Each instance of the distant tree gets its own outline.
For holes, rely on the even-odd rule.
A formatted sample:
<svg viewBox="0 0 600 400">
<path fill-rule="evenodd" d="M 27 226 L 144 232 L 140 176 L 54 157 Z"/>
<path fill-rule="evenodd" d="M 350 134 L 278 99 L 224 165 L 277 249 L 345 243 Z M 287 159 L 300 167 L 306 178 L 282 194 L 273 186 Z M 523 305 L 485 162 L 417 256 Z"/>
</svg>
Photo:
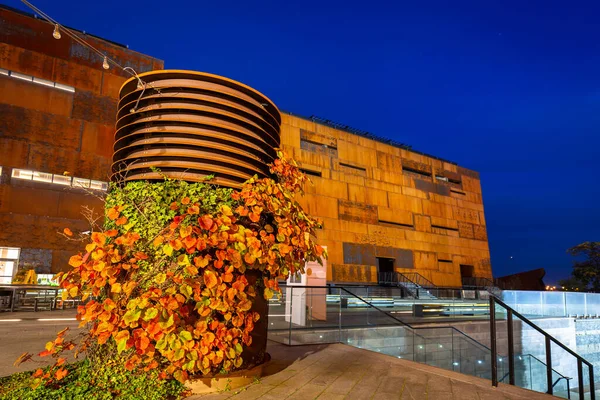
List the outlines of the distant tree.
<svg viewBox="0 0 600 400">
<path fill-rule="evenodd" d="M 561 290 L 568 291 L 586 291 L 587 289 L 587 284 L 572 276 L 571 277 L 564 279 L 558 281 L 558 283 L 561 288 Z"/>
<path fill-rule="evenodd" d="M 586 288 L 598 292 L 600 291 L 600 242 L 584 242 L 567 250 L 568 253 L 575 257 L 585 257 L 585 259 L 581 261 L 574 261 L 572 275 L 573 278 L 586 286 Z"/>
</svg>

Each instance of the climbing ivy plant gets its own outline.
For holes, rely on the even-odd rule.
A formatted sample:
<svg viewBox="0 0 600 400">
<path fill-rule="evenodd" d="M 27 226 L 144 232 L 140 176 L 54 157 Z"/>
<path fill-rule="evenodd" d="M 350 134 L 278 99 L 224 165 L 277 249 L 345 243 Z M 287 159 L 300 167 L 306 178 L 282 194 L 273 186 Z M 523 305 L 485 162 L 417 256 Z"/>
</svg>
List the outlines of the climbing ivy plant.
<svg viewBox="0 0 600 400">
<path fill-rule="evenodd" d="M 303 273 L 305 262 L 322 260 L 323 248 L 314 242 L 314 235 L 321 222 L 307 215 L 295 199 L 307 179 L 294 162 L 280 153 L 270 168 L 276 179 L 253 177 L 239 190 L 216 187 L 209 182 L 191 183 L 166 178 L 161 182 L 130 182 L 121 186 L 113 184 L 106 200 L 104 229 L 93 232 L 84 252 L 70 257 L 70 270 L 59 277 L 64 300 L 81 296 L 85 304 L 77 308 L 77 319 L 89 328 L 80 344 L 66 340 L 64 331 L 38 355 L 55 357 L 54 367 L 33 373 L 34 385 L 59 383 L 68 373 L 62 353 L 66 350 L 89 351 L 111 360 L 121 359 L 126 369 L 159 370 L 161 378 L 173 377 L 183 383 L 191 375 L 207 375 L 232 371 L 247 366 L 241 354 L 252 344 L 251 333 L 256 322 L 264 316 L 252 309 L 258 295 L 268 299 L 280 290 L 277 282 L 297 272 Z M 247 276 L 250 271 L 259 272 L 262 278 L 252 285 Z M 30 359 L 31 354 L 23 354 L 18 362 Z"/>
</svg>

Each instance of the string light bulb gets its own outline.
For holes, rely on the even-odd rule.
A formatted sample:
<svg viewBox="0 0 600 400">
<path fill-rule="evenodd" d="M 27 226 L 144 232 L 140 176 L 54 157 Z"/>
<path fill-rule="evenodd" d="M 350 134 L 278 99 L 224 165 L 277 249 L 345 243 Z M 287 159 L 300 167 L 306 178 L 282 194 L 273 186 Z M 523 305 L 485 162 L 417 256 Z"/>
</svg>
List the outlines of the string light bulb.
<svg viewBox="0 0 600 400">
<path fill-rule="evenodd" d="M 61 39 L 61 34 L 59 29 L 59 25 L 57 24 L 56 23 L 54 29 L 53 33 L 53 37 L 58 40 L 59 39 Z"/>
<path fill-rule="evenodd" d="M 106 56 L 104 56 L 102 67 L 106 70 L 107 70 L 111 67 L 110 66 L 108 62 L 108 60 Z"/>
<path fill-rule="evenodd" d="M 144 87 L 144 85 L 140 79 L 138 79 L 137 85 L 137 89 L 143 89 Z"/>
</svg>

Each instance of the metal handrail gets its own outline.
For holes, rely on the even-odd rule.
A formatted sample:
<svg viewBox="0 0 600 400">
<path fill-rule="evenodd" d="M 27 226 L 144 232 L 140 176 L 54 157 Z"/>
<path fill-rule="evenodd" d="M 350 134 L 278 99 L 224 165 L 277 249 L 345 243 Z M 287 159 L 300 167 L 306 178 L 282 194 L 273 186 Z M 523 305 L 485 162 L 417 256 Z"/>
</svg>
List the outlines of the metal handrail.
<svg viewBox="0 0 600 400">
<path fill-rule="evenodd" d="M 513 317 L 513 315 L 544 336 L 545 340 L 547 381 L 548 394 L 553 394 L 552 370 L 552 357 L 551 344 L 553 343 L 577 359 L 579 391 L 580 399 L 584 399 L 585 388 L 582 367 L 584 363 L 589 367 L 589 373 L 590 395 L 591 400 L 595 400 L 595 389 L 593 369 L 593 365 L 585 359 L 539 327 L 528 319 L 494 296 L 490 296 L 490 325 L 492 376 L 492 386 L 498 386 L 496 350 L 497 346 L 495 307 L 496 303 L 507 311 L 508 348 L 509 354 L 509 384 L 515 385 Z"/>
<path fill-rule="evenodd" d="M 344 286 L 332 286 L 290 285 L 291 288 L 324 289 L 340 289 L 340 296 L 342 291 L 371 307 L 403 326 L 413 331 L 413 334 L 425 340 L 430 340 L 430 338 L 417 334 L 417 330 L 434 329 L 448 329 L 452 332 L 455 332 L 484 351 L 490 351 L 492 354 L 491 360 L 492 366 L 492 385 L 498 386 L 497 371 L 497 367 L 498 357 L 505 357 L 497 354 L 496 349 L 495 320 L 495 313 L 490 312 L 490 321 L 494 320 L 491 335 L 491 347 L 488 347 L 460 330 L 452 326 L 438 326 L 416 327 L 397 318 L 386 311 L 381 309 L 370 302 L 346 289 Z M 512 318 L 511 316 L 509 335 L 509 355 L 505 356 L 509 359 L 509 379 L 514 386 L 514 350 L 512 330 Z M 551 359 L 545 363 L 531 354 L 516 354 L 526 357 L 528 356 L 533 358 L 550 370 L 550 378 L 553 372 L 561 376 L 549 387 L 553 388 L 561 379 L 566 379 L 568 388 L 570 378 L 565 376 L 551 367 Z M 579 358 L 590 367 L 590 373 L 593 374 L 593 368 L 591 364 L 566 347 L 555 339 L 552 338 L 555 343 L 575 356 Z M 546 336 L 550 336 L 530 321 L 515 311 L 514 314 L 523 320 L 535 329 Z M 508 310 L 510 307 L 493 296 L 490 296 L 490 310 L 495 310 L 492 307 L 492 302 L 500 304 Z M 580 392 L 583 387 L 583 378 L 580 372 Z M 590 375 L 591 388 L 593 388 L 593 376 Z M 291 334 L 291 318 L 290 320 L 290 336 Z M 303 328 L 295 328 L 298 330 L 303 330 Z M 504 381 L 505 376 L 499 381 Z M 595 400 L 594 395 L 591 400 Z M 313 328 L 304 328 L 308 330 Z"/>
</svg>

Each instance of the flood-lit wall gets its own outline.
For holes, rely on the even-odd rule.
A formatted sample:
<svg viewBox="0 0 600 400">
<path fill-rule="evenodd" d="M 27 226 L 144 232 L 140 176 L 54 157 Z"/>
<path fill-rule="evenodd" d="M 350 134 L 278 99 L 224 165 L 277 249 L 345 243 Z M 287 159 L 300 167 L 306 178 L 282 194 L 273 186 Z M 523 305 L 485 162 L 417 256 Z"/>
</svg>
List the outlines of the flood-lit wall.
<svg viewBox="0 0 600 400">
<path fill-rule="evenodd" d="M 322 218 L 325 226 L 318 234 L 320 243 L 327 246 L 329 255 L 327 280 L 337 282 L 377 282 L 377 257 L 393 259 L 395 271 L 417 272 L 439 286 L 461 286 L 461 270 L 478 277 L 492 277 L 479 173 L 454 164 L 328 126 L 314 121 L 283 113 L 282 118 L 282 146 L 299 162 L 314 184 L 307 186 L 306 193 L 301 202 L 311 214 Z"/>
<path fill-rule="evenodd" d="M 75 231 L 85 231 L 90 228 L 81 215 L 83 204 L 99 209 L 103 202 L 85 193 L 88 188 L 101 194 L 110 174 L 116 108 L 119 88 L 129 76 L 121 70 L 113 67 L 107 71 L 102 68 L 102 60 L 87 48 L 72 40 L 63 32 L 61 40 L 53 39 L 53 26 L 32 16 L 0 7 L 0 168 L 0 247 L 21 248 L 21 265 L 34 265 L 41 272 L 57 271 L 66 266 L 65 258 L 79 247 L 76 242 L 68 242 L 58 234 L 66 226 Z M 130 50 L 123 46 L 80 33 L 82 37 L 120 63 L 141 72 L 164 67 L 162 61 Z M 78 185 L 89 187 L 83 190 Z"/>
</svg>

